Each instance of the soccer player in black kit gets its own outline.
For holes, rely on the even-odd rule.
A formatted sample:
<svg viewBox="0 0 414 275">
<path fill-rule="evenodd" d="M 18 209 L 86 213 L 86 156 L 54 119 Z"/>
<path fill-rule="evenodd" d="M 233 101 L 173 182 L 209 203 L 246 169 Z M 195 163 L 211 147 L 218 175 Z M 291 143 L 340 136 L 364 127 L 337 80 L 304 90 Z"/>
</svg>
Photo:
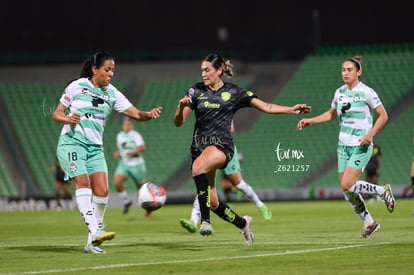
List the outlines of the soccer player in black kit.
<svg viewBox="0 0 414 275">
<path fill-rule="evenodd" d="M 234 152 L 234 145 L 230 130 L 234 114 L 239 109 L 245 107 L 252 107 L 267 114 L 302 114 L 310 112 L 311 107 L 305 104 L 297 104 L 291 107 L 278 105 L 265 102 L 257 98 L 252 92 L 231 83 L 223 82 L 222 75 L 233 76 L 233 67 L 230 61 L 217 54 L 208 54 L 201 63 L 201 75 L 203 82 L 195 84 L 179 102 L 174 117 L 174 122 L 177 127 L 182 125 L 193 111 L 195 111 L 196 120 L 191 148 L 192 158 L 192 175 L 195 182 L 200 207 L 201 217 L 200 234 L 207 237 L 213 233 L 213 229 L 210 223 L 210 209 L 222 219 L 233 224 L 242 231 L 246 245 L 252 245 L 254 241 L 254 236 L 251 228 L 252 218 L 248 216 L 241 217 L 224 202 L 219 201 L 215 184 L 216 170 L 224 168 L 231 159 Z"/>
</svg>

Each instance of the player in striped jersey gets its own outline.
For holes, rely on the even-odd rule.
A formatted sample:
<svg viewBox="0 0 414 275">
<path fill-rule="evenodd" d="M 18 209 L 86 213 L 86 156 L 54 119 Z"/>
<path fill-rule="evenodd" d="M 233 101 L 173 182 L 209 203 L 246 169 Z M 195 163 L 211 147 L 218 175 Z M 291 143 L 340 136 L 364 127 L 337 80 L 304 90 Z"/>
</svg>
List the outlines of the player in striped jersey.
<svg viewBox="0 0 414 275">
<path fill-rule="evenodd" d="M 388 119 L 387 113 L 377 93 L 371 88 L 359 80 L 362 73 L 362 56 L 345 59 L 342 65 L 342 78 L 345 84 L 340 87 L 336 90 L 329 110 L 317 116 L 300 120 L 297 125 L 297 129 L 300 130 L 313 124 L 328 122 L 337 118 L 340 126 L 338 147 L 337 148 L 339 180 L 346 199 L 351 205 L 356 214 L 360 217 L 364 224 L 363 231 L 361 235 L 362 238 L 368 238 L 380 228 L 380 224 L 375 221 L 369 213 L 363 198 L 360 194 L 378 195 L 383 199 L 389 212 L 393 212 L 395 205 L 395 200 L 389 184 L 383 186 L 379 186 L 359 179 L 372 154 L 374 137 L 386 123 Z M 373 110 L 378 116 L 374 124 L 373 122 Z"/>
<path fill-rule="evenodd" d="M 133 121 L 128 117 L 124 117 L 122 124 L 122 130 L 117 134 L 116 141 L 116 149 L 113 157 L 119 161 L 115 171 L 114 182 L 116 190 L 124 203 L 123 214 L 128 213 L 129 209 L 132 204 L 132 200 L 130 199 L 127 191 L 124 187 L 124 182 L 130 177 L 135 184 L 138 191 L 144 183 L 146 176 L 146 166 L 143 154 L 145 152 L 146 148 L 144 140 L 141 134 L 134 129 Z M 152 212 L 147 210 L 146 217 L 150 217 Z"/>
<path fill-rule="evenodd" d="M 79 78 L 72 81 L 66 86 L 53 114 L 53 120 L 64 124 L 59 139 L 57 149 L 57 156 L 67 179 L 71 179 L 74 184 L 76 201 L 82 217 L 89 230 L 87 243 L 84 250 L 89 253 L 102 254 L 106 252 L 99 247 L 103 241 L 110 240 L 115 237 L 115 232 L 104 232 L 103 227 L 103 220 L 108 200 L 108 171 L 103 149 L 103 136 L 106 119 L 113 110 L 139 121 L 146 121 L 159 118 L 163 107 L 157 107 L 148 112 L 142 111 L 133 106 L 127 98 L 115 87 L 110 83 L 114 75 L 115 62 L 112 56 L 104 52 L 98 52 L 84 62 Z"/>
</svg>

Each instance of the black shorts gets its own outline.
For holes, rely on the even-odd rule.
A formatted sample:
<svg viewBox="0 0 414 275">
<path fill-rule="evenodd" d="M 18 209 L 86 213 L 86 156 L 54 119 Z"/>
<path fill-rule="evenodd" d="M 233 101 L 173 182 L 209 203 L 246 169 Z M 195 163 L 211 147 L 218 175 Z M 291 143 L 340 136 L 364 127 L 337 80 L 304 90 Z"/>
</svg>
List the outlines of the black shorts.
<svg viewBox="0 0 414 275">
<path fill-rule="evenodd" d="M 365 168 L 366 174 L 368 177 L 379 176 L 379 162 L 374 159 L 371 159 L 368 163 Z"/>
<path fill-rule="evenodd" d="M 214 146 L 224 153 L 226 157 L 226 161 L 223 167 L 219 168 L 221 169 L 224 169 L 233 157 L 234 153 L 234 146 L 232 146 L 228 144 L 213 144 L 213 146 Z M 201 148 L 200 147 L 196 148 L 192 148 L 191 152 L 192 154 L 192 163 L 200 156 L 205 147 Z"/>
<path fill-rule="evenodd" d="M 369 167 L 371 168 L 366 168 L 366 174 L 368 177 L 379 176 L 379 168 L 375 167 Z"/>
<path fill-rule="evenodd" d="M 56 172 L 55 177 L 56 181 L 58 181 L 64 183 L 69 183 L 69 181 L 67 181 L 64 179 L 65 173 L 63 172 Z"/>
</svg>

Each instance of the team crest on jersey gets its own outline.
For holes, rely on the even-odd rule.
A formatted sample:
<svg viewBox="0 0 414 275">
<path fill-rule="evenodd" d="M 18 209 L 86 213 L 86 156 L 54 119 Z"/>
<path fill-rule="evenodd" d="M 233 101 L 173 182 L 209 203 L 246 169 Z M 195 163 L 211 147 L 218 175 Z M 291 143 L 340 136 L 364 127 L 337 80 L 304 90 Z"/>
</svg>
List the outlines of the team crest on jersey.
<svg viewBox="0 0 414 275">
<path fill-rule="evenodd" d="M 110 98 L 108 92 L 104 91 L 103 94 L 104 101 L 105 100 L 109 100 Z"/>
<path fill-rule="evenodd" d="M 72 173 L 76 172 L 77 170 L 77 168 L 76 164 L 72 162 L 71 164 L 70 162 L 70 169 Z"/>
<path fill-rule="evenodd" d="M 231 98 L 231 94 L 228 92 L 222 92 L 221 95 L 221 97 L 223 101 L 227 101 Z"/>
<path fill-rule="evenodd" d="M 353 98 L 353 102 L 357 102 L 361 100 L 359 99 L 361 99 L 359 94 L 358 93 L 354 95 Z"/>
</svg>

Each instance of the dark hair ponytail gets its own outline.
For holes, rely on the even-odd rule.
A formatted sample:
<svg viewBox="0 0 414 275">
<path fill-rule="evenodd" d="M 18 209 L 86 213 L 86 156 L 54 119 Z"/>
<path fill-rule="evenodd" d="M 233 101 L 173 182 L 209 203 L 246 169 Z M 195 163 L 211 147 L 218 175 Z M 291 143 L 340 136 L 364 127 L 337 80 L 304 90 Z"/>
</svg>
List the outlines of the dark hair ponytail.
<svg viewBox="0 0 414 275">
<path fill-rule="evenodd" d="M 222 74 L 219 76 L 223 76 L 224 73 L 227 77 L 232 77 L 233 75 L 233 66 L 230 60 L 226 59 L 220 55 L 219 54 L 211 53 L 204 58 L 204 61 L 207 61 L 211 63 L 213 67 L 217 70 L 220 68 L 222 68 Z"/>
<path fill-rule="evenodd" d="M 93 66 L 96 66 L 97 68 L 101 67 L 103 63 L 107 60 L 114 60 L 114 58 L 109 54 L 108 53 L 99 51 L 89 58 L 84 61 L 83 64 L 80 74 L 81 79 L 82 77 L 91 78 L 93 74 L 92 69 Z"/>
<path fill-rule="evenodd" d="M 98 52 L 94 54 L 94 55 L 83 61 L 81 71 L 79 77 L 80 78 L 89 78 L 93 77 L 92 66 L 96 66 L 98 68 L 107 60 L 114 60 L 114 59 L 110 54 L 103 52 Z M 72 82 L 76 80 L 77 78 L 71 80 L 67 83 L 65 87 L 66 87 Z"/>
</svg>

